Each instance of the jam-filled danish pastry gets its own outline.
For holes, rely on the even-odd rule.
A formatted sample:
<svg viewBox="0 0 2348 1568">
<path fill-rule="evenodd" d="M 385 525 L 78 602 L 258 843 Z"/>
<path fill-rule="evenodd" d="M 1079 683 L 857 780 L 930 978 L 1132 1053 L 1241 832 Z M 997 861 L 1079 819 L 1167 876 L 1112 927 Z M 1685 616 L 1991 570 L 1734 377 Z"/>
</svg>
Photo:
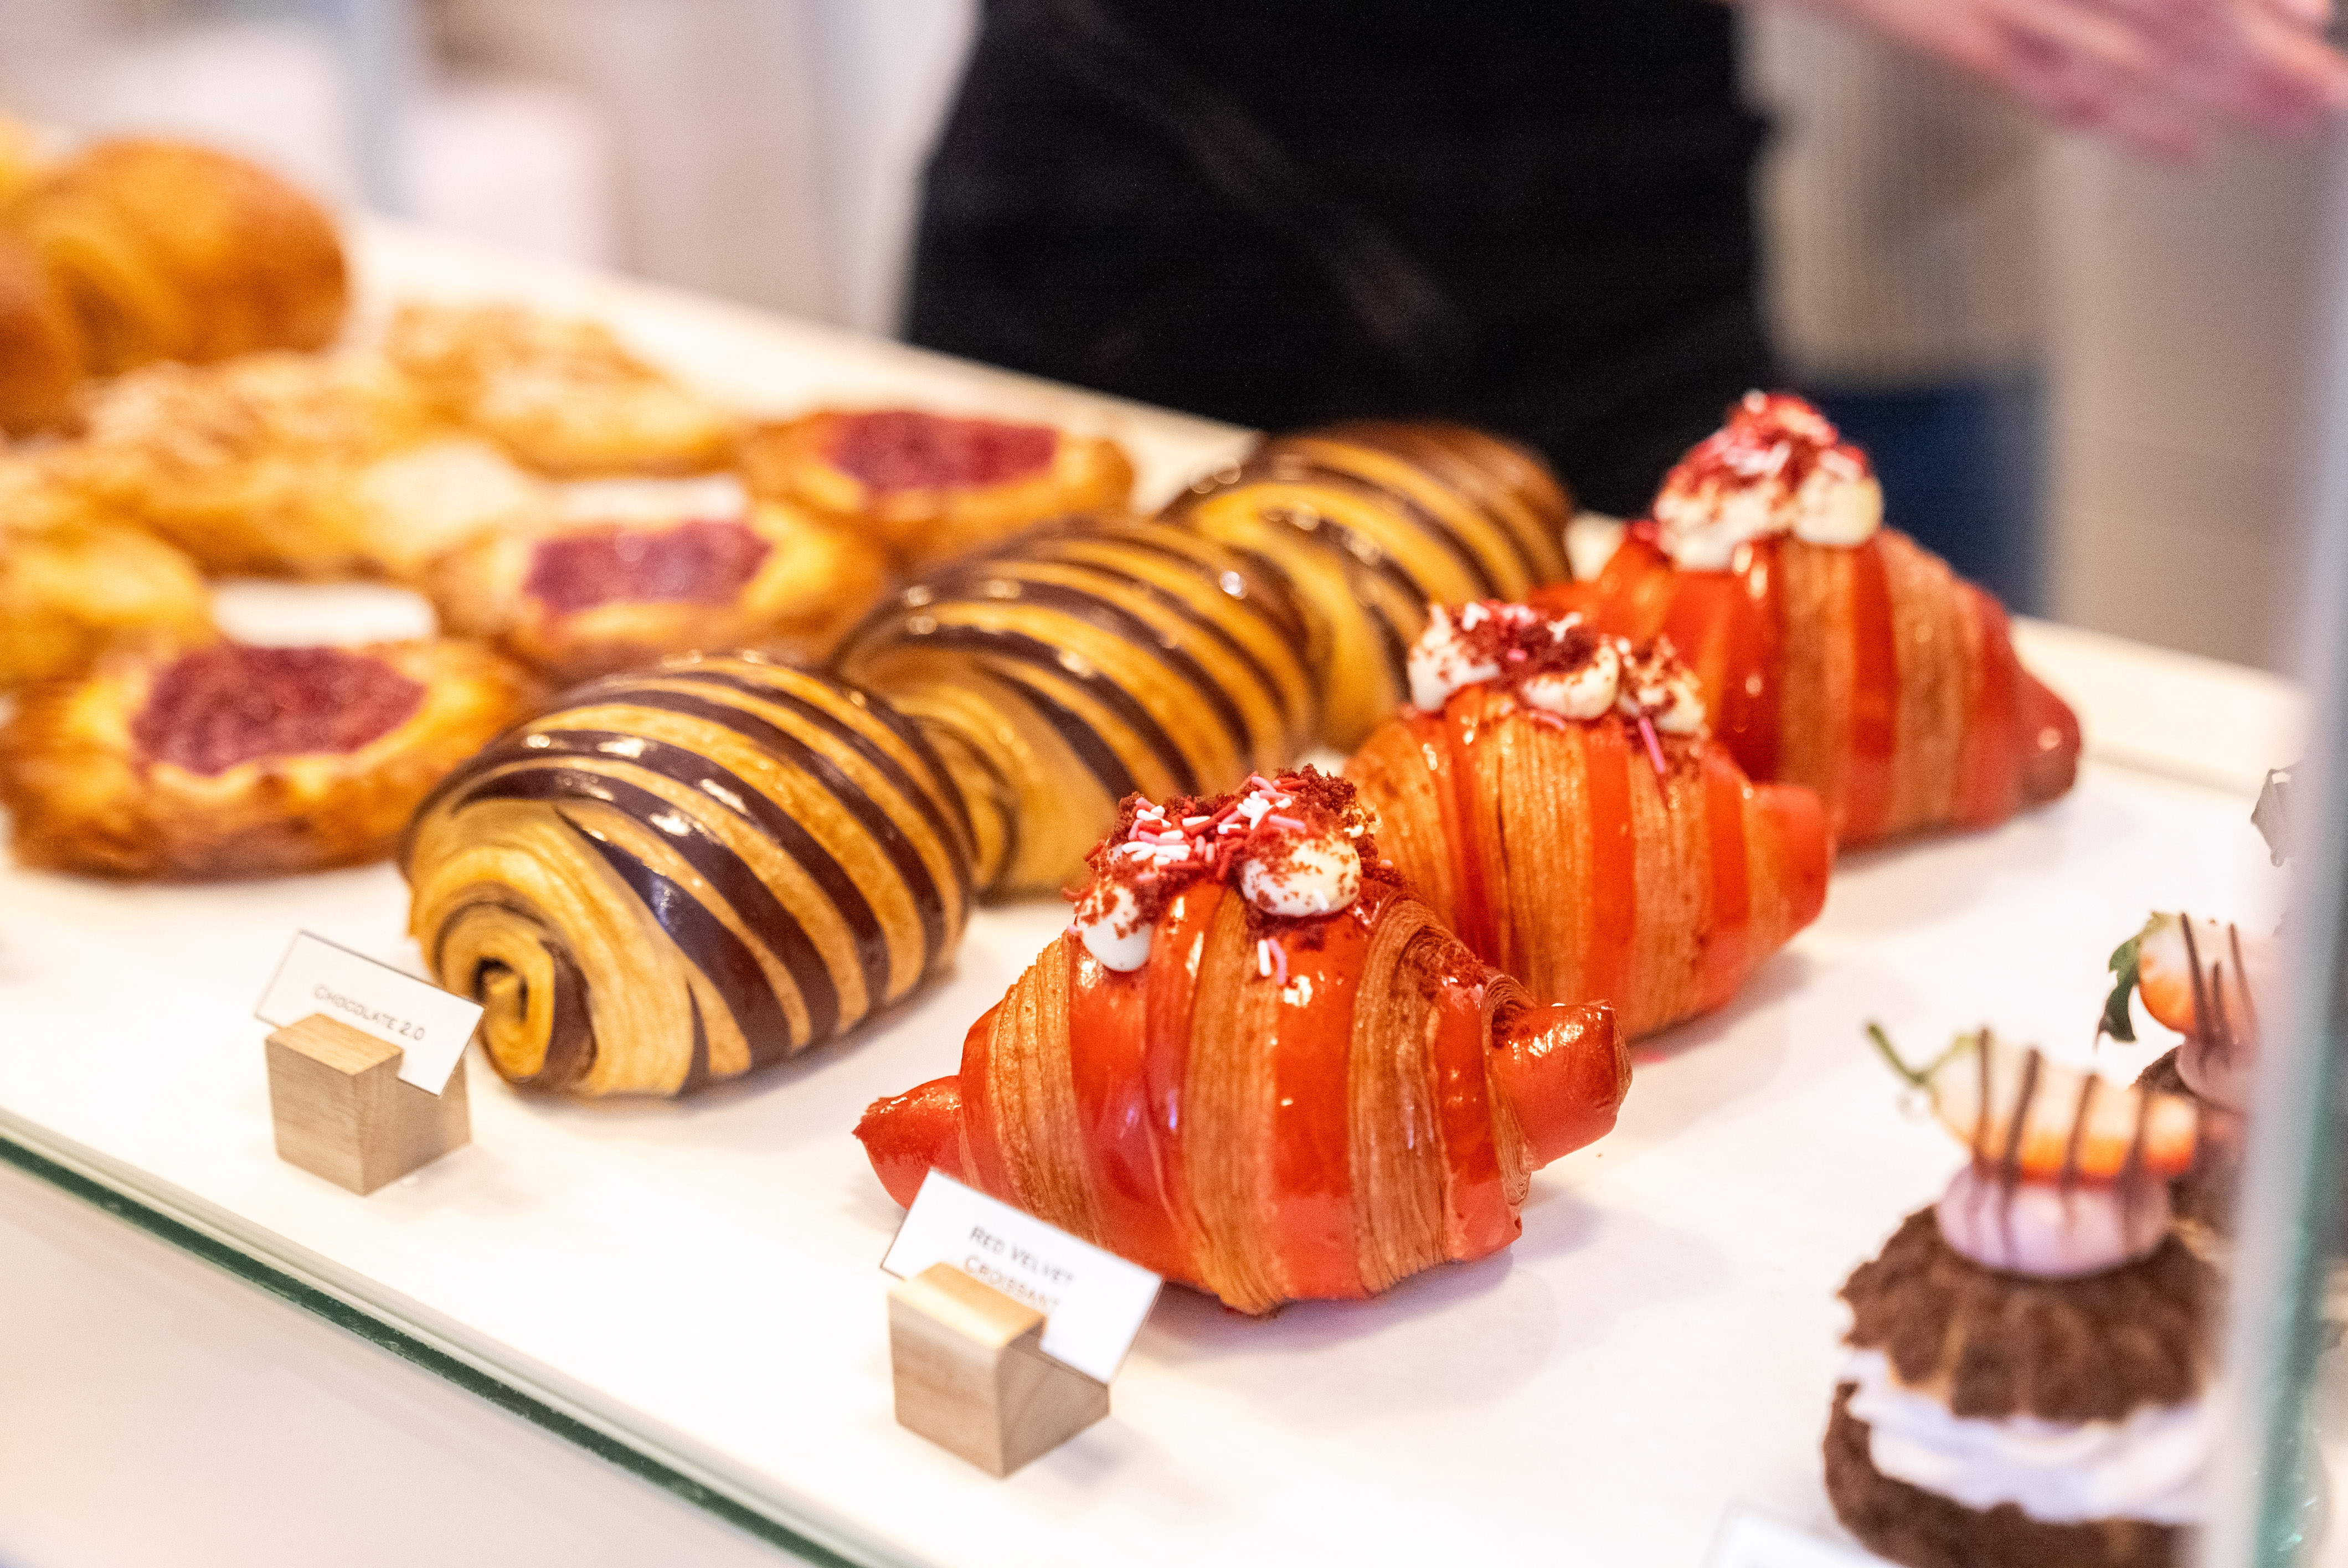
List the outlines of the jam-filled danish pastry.
<svg viewBox="0 0 2348 1568">
<path fill-rule="evenodd" d="M 1132 464 L 1116 441 L 1079 436 L 1046 425 L 893 408 L 864 411 L 824 410 L 755 431 L 744 443 L 744 468 L 755 493 L 798 503 L 874 538 L 903 565 L 939 559 L 978 548 L 1038 522 L 1076 515 L 1112 513 L 1126 507 L 1133 479 Z"/>
<path fill-rule="evenodd" d="M 690 651 L 756 648 L 799 661 L 819 661 L 888 589 L 886 559 L 868 543 L 777 503 L 752 504 L 735 477 L 590 481 L 559 487 L 554 521 L 487 536 L 434 563 L 427 585 L 450 631 L 490 638 L 507 651 L 562 682 L 591 678 Z"/>
<path fill-rule="evenodd" d="M 947 964 L 961 936 L 969 894 L 968 834 L 952 783 L 916 728 L 877 697 L 838 681 L 749 657 L 687 657 L 580 688 L 452 774 L 417 815 L 400 858 L 412 889 L 411 928 L 441 985 L 485 1004 L 482 1034 L 492 1065 L 518 1088 L 585 1095 L 680 1093 L 741 1074 L 833 1038 L 908 995 Z"/>
<path fill-rule="evenodd" d="M 449 770 L 526 712 L 535 689 L 520 669 L 476 642 L 449 640 L 355 648 L 270 648 L 222 643 L 170 657 L 110 654 L 85 679 L 31 689 L 0 738 L 0 800 L 14 815 L 15 856 L 26 865 L 106 876 L 190 879 L 272 875 L 360 863 L 386 856 L 417 804 Z"/>
<path fill-rule="evenodd" d="M 208 587 L 189 559 L 175 548 L 96 505 L 54 477 L 50 463 L 24 457 L 0 460 L 0 691 L 81 674 L 104 652 L 118 647 L 175 649 L 208 642 L 214 639 Z"/>
<path fill-rule="evenodd" d="M 731 461 L 739 434 L 736 415 L 633 354 L 607 327 L 594 321 L 545 314 L 510 303 L 453 304 L 414 302 L 396 312 L 385 336 L 384 353 L 421 388 L 442 417 L 496 442 L 527 467 L 556 477 L 700 473 Z"/>
</svg>

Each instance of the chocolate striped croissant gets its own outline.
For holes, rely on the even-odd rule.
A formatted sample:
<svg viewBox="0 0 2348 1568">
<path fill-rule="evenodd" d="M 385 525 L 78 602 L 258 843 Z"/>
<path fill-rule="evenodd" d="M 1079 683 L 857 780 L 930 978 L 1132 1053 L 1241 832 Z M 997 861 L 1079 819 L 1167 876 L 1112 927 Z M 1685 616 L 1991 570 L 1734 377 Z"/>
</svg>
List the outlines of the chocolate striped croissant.
<svg viewBox="0 0 2348 1568">
<path fill-rule="evenodd" d="M 1327 642 L 1322 739 L 1348 751 L 1405 700 L 1406 651 L 1424 624 L 1427 606 L 1488 597 L 1520 599 L 1532 588 L 1567 576 L 1561 538 L 1572 505 L 1555 479 L 1537 459 L 1511 444 L 1455 425 L 1364 422 L 1271 439 L 1244 463 L 1200 480 L 1162 516 L 1268 558 L 1293 580 Z"/>
<path fill-rule="evenodd" d="M 1148 522 L 1070 522 L 1027 531 L 992 551 L 941 567 L 850 633 L 834 667 L 915 718 L 945 758 L 974 820 L 978 889 L 999 894 L 1051 889 L 1083 877 L 1084 852 L 1107 830 L 1122 796 L 1210 793 L 1234 786 L 1252 769 L 1284 766 L 1310 740 L 1314 708 L 1304 624 L 1284 586 L 1256 559 L 1181 529 Z"/>
<path fill-rule="evenodd" d="M 1545 1008 L 1467 951 L 1382 862 L 1349 785 L 1308 770 L 1218 800 L 1127 801 L 1072 925 L 967 1033 L 960 1071 L 872 1105 L 857 1130 L 881 1181 L 902 1204 L 935 1167 L 1169 1277 L 1190 1282 L 1250 1314 L 1300 1297 L 1365 1297 L 1441 1261 L 1480 1258 L 1514 1240 L 1531 1171 L 1608 1132 L 1630 1081 L 1628 1058 L 1605 1005 Z"/>
<path fill-rule="evenodd" d="M 1881 494 L 1862 454 L 1798 397 L 1754 393 L 1664 480 L 1653 522 L 1636 525 L 1597 579 L 1533 596 L 1546 608 L 1583 610 L 1596 630 L 1642 641 L 1666 635 L 1698 674 L 1715 733 L 1752 778 L 1807 784 L 1821 795 L 1838 842 L 1847 846 L 1939 826 L 1988 826 L 2069 790 L 2081 742 L 2075 715 L 2018 662 L 2002 606 L 1904 536 L 1881 527 Z"/>
<path fill-rule="evenodd" d="M 1799 786 L 1752 784 L 1725 749 L 1706 735 L 1694 677 L 1663 643 L 1641 651 L 1622 640 L 1596 636 L 1572 617 L 1552 620 L 1522 606 L 1484 601 L 1454 613 L 1437 606 L 1410 660 L 1414 702 L 1365 740 L 1345 770 L 1379 821 L 1380 844 L 1415 890 L 1478 957 L 1519 978 L 1540 1002 L 1612 1001 L 1624 1034 L 1634 1038 L 1725 1002 L 1750 974 L 1819 913 L 1832 854 L 1817 796 Z"/>
<path fill-rule="evenodd" d="M 968 830 L 950 779 L 912 723 L 847 683 L 747 657 L 690 656 L 573 690 L 556 710 L 511 730 L 444 782 L 412 822 L 401 863 L 413 892 L 410 927 L 441 985 L 486 1005 L 481 1031 L 493 1065 L 517 1087 L 582 1094 L 675 1093 L 736 1076 L 832 1038 L 913 990 L 947 963 L 962 934 L 969 890 Z"/>
</svg>

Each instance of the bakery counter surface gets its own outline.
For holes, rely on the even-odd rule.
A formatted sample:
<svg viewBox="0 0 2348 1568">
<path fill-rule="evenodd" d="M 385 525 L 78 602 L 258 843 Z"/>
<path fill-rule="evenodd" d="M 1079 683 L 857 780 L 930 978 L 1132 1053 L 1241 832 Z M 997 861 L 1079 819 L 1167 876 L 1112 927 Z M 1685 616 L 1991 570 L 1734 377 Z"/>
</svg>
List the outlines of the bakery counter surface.
<svg viewBox="0 0 2348 1568">
<path fill-rule="evenodd" d="M 1066 918 L 1056 903 L 993 909 L 973 919 L 953 976 L 877 1029 L 736 1086 L 683 1103 L 569 1104 L 522 1100 L 472 1061 L 473 1143 L 364 1200 L 274 1158 L 254 1000 L 297 927 L 413 965 L 401 880 L 389 867 L 207 887 L 120 886 L 0 870 L 0 1131 L 15 1161 L 321 1311 L 805 1554 L 953 1566 L 1249 1557 L 1700 1563 L 1726 1508 L 1742 1504 L 1832 1534 L 1817 1451 L 1838 1366 L 1837 1284 L 1911 1209 L 1937 1194 L 1959 1153 L 1910 1119 L 1860 1031 L 1874 1018 L 1916 1050 L 1983 1020 L 2084 1060 L 2106 984 L 2104 957 L 2157 906 L 2272 921 L 2282 890 L 2247 815 L 2261 771 L 2292 755 L 2295 701 L 2273 680 L 2054 628 L 2026 628 L 2024 656 L 2083 708 L 2091 757 L 2071 798 L 1999 830 L 1850 856 L 1823 915 L 1724 1012 L 1646 1042 L 1620 1130 L 1537 1176 L 1519 1243 L 1483 1263 L 1438 1268 L 1368 1304 L 1304 1304 L 1251 1321 L 1182 1288 L 1165 1293 L 1115 1387 L 1113 1416 L 1007 1481 L 993 1481 L 892 1421 L 880 1258 L 899 1217 L 849 1132 L 868 1101 L 953 1069 L 963 1032 Z M 369 292 L 515 292 L 600 313 L 711 389 L 778 413 L 816 401 L 884 398 L 1035 413 L 1128 441 L 1151 498 L 1239 448 L 1239 433 L 633 285 L 561 272 L 386 228 L 366 241 Z M 2106 1048 L 2114 1071 L 2131 1072 L 2155 1048 Z"/>
</svg>

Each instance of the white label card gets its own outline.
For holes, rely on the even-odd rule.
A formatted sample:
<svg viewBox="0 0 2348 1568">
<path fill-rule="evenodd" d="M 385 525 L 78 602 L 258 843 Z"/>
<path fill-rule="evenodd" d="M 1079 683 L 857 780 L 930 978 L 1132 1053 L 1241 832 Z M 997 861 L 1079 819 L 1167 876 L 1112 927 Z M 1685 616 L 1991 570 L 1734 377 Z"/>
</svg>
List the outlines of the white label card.
<svg viewBox="0 0 2348 1568">
<path fill-rule="evenodd" d="M 1709 1568 L 1891 1568 L 1883 1560 L 1853 1547 L 1813 1537 L 1783 1523 L 1740 1509 L 1729 1512 L 1709 1563 Z"/>
<path fill-rule="evenodd" d="M 460 1060 L 483 1009 L 480 1005 L 306 931 L 298 932 L 254 1011 L 261 1020 L 283 1029 L 314 1014 L 324 1014 L 404 1050 L 397 1076 L 436 1095 L 442 1092 Z"/>
<path fill-rule="evenodd" d="M 1046 1315 L 1040 1347 L 1046 1355 L 1105 1384 L 1112 1380 L 1162 1286 L 1160 1276 L 932 1170 L 927 1176 L 880 1266 L 886 1273 L 907 1279 L 937 1263 L 946 1263 Z"/>
</svg>

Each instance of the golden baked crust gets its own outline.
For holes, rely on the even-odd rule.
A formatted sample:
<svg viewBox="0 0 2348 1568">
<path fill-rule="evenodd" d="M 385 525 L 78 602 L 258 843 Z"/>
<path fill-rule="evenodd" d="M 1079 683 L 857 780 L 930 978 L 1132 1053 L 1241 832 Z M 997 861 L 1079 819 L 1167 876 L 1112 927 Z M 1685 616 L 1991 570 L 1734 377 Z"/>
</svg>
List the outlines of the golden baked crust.
<svg viewBox="0 0 2348 1568">
<path fill-rule="evenodd" d="M 280 874 L 366 862 L 386 856 L 417 804 L 442 776 L 527 712 L 536 694 L 530 679 L 503 658 L 474 642 L 444 640 L 350 650 L 423 688 L 404 720 L 351 751 L 259 755 L 209 773 L 149 756 L 139 735 L 149 700 L 174 661 L 139 655 L 110 655 L 87 679 L 31 689 L 0 736 L 0 802 L 14 814 L 15 856 L 27 866 L 104 876 L 193 880 Z"/>
<path fill-rule="evenodd" d="M 1870 1552 L 1910 1568 L 2168 1568 L 2181 1559 L 2186 1531 L 2145 1521 L 2119 1519 L 2056 1523 L 2035 1520 L 2010 1502 L 1982 1512 L 1887 1476 L 1876 1469 L 1869 1450 L 1870 1429 L 1850 1414 L 1848 1406 L 1857 1385 L 1845 1383 L 1838 1390 L 1824 1446 L 1826 1485 L 1838 1519 Z"/>
<path fill-rule="evenodd" d="M 329 579 L 361 575 L 417 581 L 430 560 L 481 533 L 530 524 L 546 506 L 544 487 L 484 441 L 447 433 L 422 395 L 386 359 L 369 355 L 312 356 L 280 352 L 248 355 L 211 366 L 157 364 L 121 377 L 88 400 L 86 437 L 61 459 L 78 484 L 191 553 L 208 571 Z"/>
<path fill-rule="evenodd" d="M 604 325 L 592 321 L 543 314 L 512 304 L 454 305 L 417 302 L 401 307 L 386 334 L 385 352 L 419 385 L 445 416 L 496 440 L 524 465 L 554 477 L 701 473 L 725 465 L 732 457 L 737 435 L 736 417 L 631 354 Z"/>
<path fill-rule="evenodd" d="M 207 641 L 213 637 L 208 589 L 192 562 L 180 551 L 114 517 L 56 477 L 50 463 L 19 457 L 0 459 L 0 690 L 77 675 L 110 647 L 131 644 L 161 651 Z"/>
<path fill-rule="evenodd" d="M 994 542 L 1033 524 L 1076 515 L 1120 512 L 1128 503 L 1134 470 L 1123 449 L 1113 440 L 982 420 L 949 419 L 906 410 L 853 411 L 828 408 L 791 421 L 756 427 L 744 440 L 741 463 L 754 495 L 792 501 L 874 535 L 901 564 L 942 559 Z M 880 487 L 840 465 L 837 446 L 856 423 L 878 418 L 944 427 L 985 426 L 1000 431 L 1038 433 L 1054 437 L 1044 466 L 995 483 L 925 485 L 918 487 Z"/>
<path fill-rule="evenodd" d="M 915 728 L 881 700 L 834 679 L 752 658 L 689 656 L 583 687 L 464 764 L 418 811 L 400 857 L 414 895 L 409 926 L 439 983 L 485 1004 L 481 1037 L 493 1066 L 518 1088 L 586 1095 L 689 1092 L 825 1042 L 903 999 L 950 963 L 968 911 L 969 837 L 950 782 Z"/>
<path fill-rule="evenodd" d="M 1356 423 L 1271 438 L 1243 463 L 1201 478 L 1161 513 L 1163 518 L 1269 558 L 1292 581 L 1328 651 L 1315 661 L 1324 687 L 1322 739 L 1340 750 L 1353 750 L 1407 698 L 1406 651 L 1424 628 L 1428 605 L 1491 598 L 1516 600 L 1568 575 L 1561 541 L 1571 499 L 1535 457 L 1508 442 L 1448 424 Z"/>
<path fill-rule="evenodd" d="M 644 525 L 583 520 L 489 536 L 440 559 L 427 575 L 426 586 L 449 631 L 490 639 L 507 652 L 564 683 L 651 663 L 674 653 L 754 649 L 798 662 L 819 662 L 890 587 L 887 562 L 876 548 L 843 532 L 819 524 L 797 508 L 768 502 L 723 523 L 685 518 Z M 740 571 L 657 597 L 614 596 L 577 604 L 558 595 L 539 564 L 561 546 L 642 553 L 688 531 L 722 528 L 757 557 Z"/>
<path fill-rule="evenodd" d="M 109 375 L 160 359 L 209 361 L 263 348 L 317 349 L 339 332 L 348 299 L 344 255 L 334 224 L 311 200 L 263 169 L 225 153 L 177 142 L 134 138 L 98 143 L 58 165 L 31 185 L 10 208 L 9 223 L 38 253 L 79 320 L 88 370 Z"/>
<path fill-rule="evenodd" d="M 0 432 L 21 436 L 61 423 L 71 410 L 73 395 L 83 375 L 80 327 L 63 292 L 57 288 L 36 252 L 15 237 L 0 231 Z"/>
<path fill-rule="evenodd" d="M 1284 581 L 1259 558 L 1163 523 L 1074 521 L 1039 526 L 982 553 L 932 570 L 850 633 L 835 660 L 840 672 L 880 693 L 919 723 L 954 776 L 973 821 L 980 890 L 991 896 L 1042 892 L 1086 878 L 1086 852 L 1109 830 L 1123 795 L 1214 794 L 1238 786 L 1251 771 L 1278 772 L 1309 743 L 1316 702 L 1305 626 Z"/>
</svg>

